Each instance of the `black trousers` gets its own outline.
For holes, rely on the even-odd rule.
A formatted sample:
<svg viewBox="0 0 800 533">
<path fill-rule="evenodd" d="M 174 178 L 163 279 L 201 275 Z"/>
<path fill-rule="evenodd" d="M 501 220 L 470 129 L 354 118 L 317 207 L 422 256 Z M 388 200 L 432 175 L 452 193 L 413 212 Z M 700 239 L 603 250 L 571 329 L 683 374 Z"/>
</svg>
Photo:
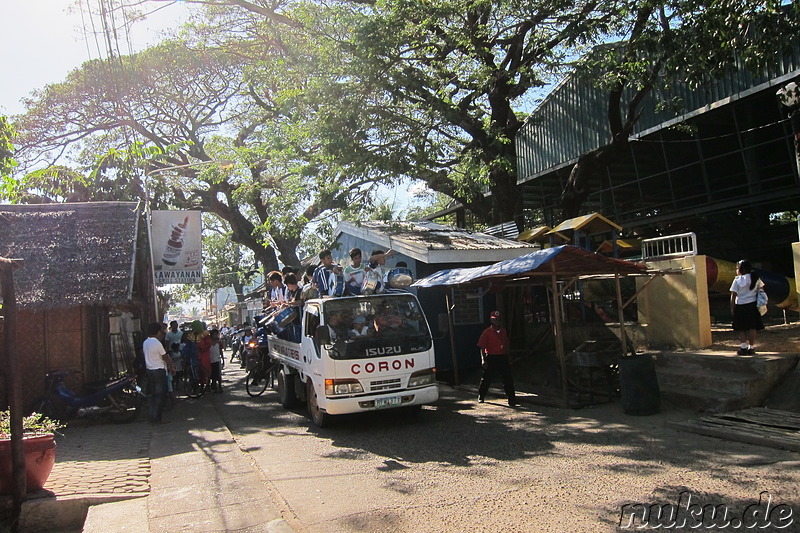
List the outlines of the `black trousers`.
<svg viewBox="0 0 800 533">
<path fill-rule="evenodd" d="M 494 377 L 498 373 L 502 376 L 505 392 L 509 402 L 515 402 L 515 392 L 509 359 L 508 355 L 490 355 L 485 356 L 486 364 L 483 370 L 479 388 L 479 398 L 484 399 Z"/>
</svg>

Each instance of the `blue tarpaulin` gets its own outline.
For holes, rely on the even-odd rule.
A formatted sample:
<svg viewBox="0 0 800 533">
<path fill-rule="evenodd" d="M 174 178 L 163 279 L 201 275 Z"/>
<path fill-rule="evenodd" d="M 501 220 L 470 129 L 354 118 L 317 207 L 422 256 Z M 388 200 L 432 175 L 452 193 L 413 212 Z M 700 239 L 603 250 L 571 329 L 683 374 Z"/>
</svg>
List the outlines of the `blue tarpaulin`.
<svg viewBox="0 0 800 533">
<path fill-rule="evenodd" d="M 623 275 L 644 273 L 646 268 L 633 262 L 607 257 L 569 244 L 536 251 L 519 257 L 506 260 L 488 266 L 443 270 L 415 282 L 412 286 L 421 287 L 447 286 L 465 284 L 475 284 L 491 279 L 515 279 L 545 275 L 564 277 L 587 275 L 618 274 Z"/>
</svg>

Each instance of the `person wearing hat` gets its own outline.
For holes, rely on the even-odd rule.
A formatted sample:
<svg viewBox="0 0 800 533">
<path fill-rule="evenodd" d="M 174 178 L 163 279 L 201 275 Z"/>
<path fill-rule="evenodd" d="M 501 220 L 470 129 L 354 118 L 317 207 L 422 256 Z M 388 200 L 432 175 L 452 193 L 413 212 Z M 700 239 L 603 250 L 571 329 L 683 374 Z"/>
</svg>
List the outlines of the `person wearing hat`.
<svg viewBox="0 0 800 533">
<path fill-rule="evenodd" d="M 356 315 L 353 321 L 353 327 L 350 331 L 350 337 L 356 337 L 365 336 L 369 334 L 369 328 L 367 324 L 364 316 Z"/>
<path fill-rule="evenodd" d="M 481 350 L 482 362 L 482 375 L 479 387 L 479 402 L 483 403 L 495 373 L 501 373 L 508 403 L 512 407 L 517 405 L 513 380 L 511 373 L 510 363 L 508 355 L 509 351 L 509 338 L 506 330 L 502 325 L 502 317 L 500 312 L 495 310 L 490 315 L 490 324 L 482 333 L 477 343 Z"/>
</svg>

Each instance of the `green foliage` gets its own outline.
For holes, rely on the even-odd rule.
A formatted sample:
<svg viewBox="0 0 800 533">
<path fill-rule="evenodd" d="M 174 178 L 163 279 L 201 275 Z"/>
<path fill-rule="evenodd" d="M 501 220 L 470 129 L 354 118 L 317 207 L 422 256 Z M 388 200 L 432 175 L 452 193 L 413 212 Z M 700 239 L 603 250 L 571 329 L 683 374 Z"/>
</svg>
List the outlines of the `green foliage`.
<svg viewBox="0 0 800 533">
<path fill-rule="evenodd" d="M 30 416 L 24 417 L 22 423 L 24 436 L 40 436 L 57 433 L 57 430 L 65 427 L 65 425 L 38 413 L 32 413 Z M 11 436 L 11 422 L 9 410 L 0 411 L 0 439 L 9 439 Z"/>
<path fill-rule="evenodd" d="M 18 120 L 20 162 L 25 172 L 46 161 L 48 170 L 25 175 L 17 184 L 5 179 L 0 194 L 19 201 L 24 194 L 68 198 L 141 198 L 145 189 L 142 176 L 148 173 L 147 192 L 153 206 L 202 209 L 228 224 L 227 239 L 253 251 L 254 260 L 272 270 L 280 262 L 298 265 L 298 254 L 314 253 L 329 237 L 337 219 L 402 217 L 376 198 L 379 187 L 419 181 L 438 194 L 444 206 L 455 200 L 466 206 L 486 225 L 522 216 L 522 196 L 516 173 L 515 135 L 530 112 L 530 102 L 592 50 L 580 63 L 594 82 L 610 91 L 649 92 L 667 72 L 683 83 L 698 84 L 742 63 L 754 67 L 769 63 L 800 29 L 797 3 L 778 0 L 688 0 L 604 2 L 589 0 L 411 0 L 266 3 L 216 0 L 184 30 L 182 37 L 114 61 L 90 61 L 69 74 L 64 82 L 46 87 L 27 102 L 28 112 Z M 638 120 L 639 107 L 626 114 L 621 102 L 618 113 L 610 112 L 612 132 L 623 131 Z M 230 257 L 212 268 L 219 273 L 238 272 Z M 236 167 L 224 170 L 210 162 L 234 159 Z M 663 107 L 678 110 L 682 101 L 664 100 Z M 61 164 L 64 153 L 74 164 Z M 208 244 L 223 253 L 223 244 Z"/>
<path fill-rule="evenodd" d="M 7 117 L 0 115 L 0 176 L 3 180 L 3 187 L 7 186 L 5 180 L 8 179 L 13 168 L 17 166 L 17 163 L 13 157 L 15 151 L 13 143 L 16 134 L 13 125 L 9 122 Z"/>
<path fill-rule="evenodd" d="M 800 218 L 800 211 L 795 210 L 773 213 L 769 214 L 769 223 L 772 225 L 780 225 L 797 223 Z"/>
</svg>

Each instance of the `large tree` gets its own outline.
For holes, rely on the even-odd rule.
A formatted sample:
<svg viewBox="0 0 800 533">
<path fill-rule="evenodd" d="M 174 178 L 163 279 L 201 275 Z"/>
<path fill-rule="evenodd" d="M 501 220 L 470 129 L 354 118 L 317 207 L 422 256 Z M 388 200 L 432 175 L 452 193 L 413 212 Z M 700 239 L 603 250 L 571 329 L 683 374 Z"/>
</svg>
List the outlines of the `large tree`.
<svg viewBox="0 0 800 533">
<path fill-rule="evenodd" d="M 105 200 L 103 183 L 113 183 L 119 199 L 146 198 L 155 207 L 198 209 L 217 215 L 230 226 L 232 239 L 252 250 L 260 264 L 270 270 L 278 267 L 278 258 L 285 264 L 298 265 L 297 248 L 308 225 L 332 209 L 345 209 L 367 202 L 375 182 L 317 155 L 306 138 L 292 133 L 294 108 L 282 95 L 286 91 L 278 69 L 271 72 L 276 77 L 260 76 L 257 87 L 245 78 L 243 56 L 197 42 L 171 41 L 129 57 L 89 62 L 71 73 L 65 82 L 49 86 L 27 101 L 28 112 L 16 120 L 20 133 L 20 153 L 29 167 L 46 162 L 48 167 L 17 180 L 17 191 L 6 191 L 5 197 L 25 201 L 24 193 L 46 194 L 50 200 Z M 66 155 L 84 166 L 76 171 L 53 165 Z M 277 47 L 269 57 L 279 63 L 280 51 Z M 90 171 L 88 180 L 80 177 Z"/>
<path fill-rule="evenodd" d="M 445 0 L 437 2 L 414 0 L 312 2 L 287 5 L 265 1 L 201 0 L 226 18 L 242 11 L 263 17 L 264 25 L 241 24 L 247 43 L 282 41 L 282 36 L 306 35 L 320 45 L 320 56 L 330 59 L 331 74 L 317 85 L 316 132 L 341 148 L 343 138 L 354 144 L 340 155 L 354 165 L 370 166 L 380 175 L 402 175 L 425 181 L 431 188 L 457 200 L 490 224 L 514 219 L 521 224 L 522 192 L 517 179 L 514 139 L 539 88 L 551 82 L 593 45 L 619 40 L 624 44 L 594 63 L 588 83 L 598 83 L 608 91 L 608 124 L 611 134 L 608 144 L 583 156 L 574 169 L 562 199 L 566 217 L 579 211 L 593 177 L 624 150 L 646 97 L 661 78 L 697 84 L 745 64 L 755 69 L 769 62 L 799 32 L 797 3 L 789 0 L 554 0 Z"/>
<path fill-rule="evenodd" d="M 14 155 L 14 148 L 13 141 L 15 134 L 14 129 L 9 121 L 7 117 L 0 115 L 0 179 L 4 179 L 11 175 L 12 169 L 16 166 L 16 162 L 13 157 Z M 2 181 L 0 185 L 2 185 L 6 182 Z"/>
<path fill-rule="evenodd" d="M 470 1 L 410 2 L 406 1 L 306 3 L 281 14 L 292 18 L 293 24 L 275 23 L 265 2 L 215 1 L 207 3 L 264 15 L 271 24 L 248 26 L 247 41 L 269 41 L 267 34 L 284 43 L 306 43 L 298 49 L 288 48 L 292 66 L 306 70 L 309 49 L 316 66 L 326 66 L 305 93 L 313 104 L 313 112 L 306 114 L 323 149 L 337 154 L 336 160 L 385 180 L 401 176 L 425 182 L 429 187 L 462 203 L 488 223 L 514 219 L 521 223 L 522 204 L 515 171 L 515 136 L 523 122 L 531 91 L 550 82 L 568 55 L 612 30 L 613 9 L 598 1 Z"/>
</svg>

